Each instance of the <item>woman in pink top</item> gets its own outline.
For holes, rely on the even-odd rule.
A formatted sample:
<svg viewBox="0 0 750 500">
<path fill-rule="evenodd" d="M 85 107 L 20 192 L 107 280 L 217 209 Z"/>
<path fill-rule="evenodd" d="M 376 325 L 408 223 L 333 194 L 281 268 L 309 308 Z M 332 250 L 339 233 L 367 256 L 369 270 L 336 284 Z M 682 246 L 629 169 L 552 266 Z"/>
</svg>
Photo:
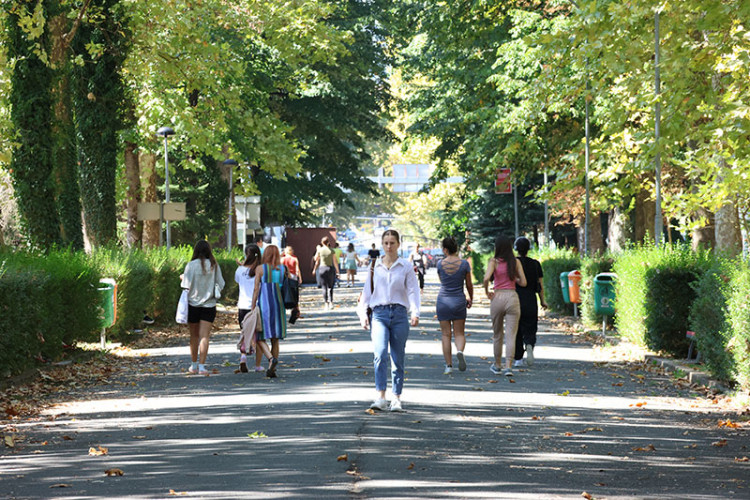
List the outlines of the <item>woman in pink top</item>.
<svg viewBox="0 0 750 500">
<path fill-rule="evenodd" d="M 505 342 L 505 369 L 501 372 L 508 377 L 513 375 L 511 367 L 515 351 L 515 341 L 520 315 L 520 304 L 515 285 L 526 286 L 526 280 L 522 265 L 514 256 L 512 240 L 500 234 L 495 241 L 495 251 L 494 258 L 490 260 L 483 280 L 484 290 L 491 302 L 490 311 L 493 328 L 493 338 L 494 362 L 490 369 L 495 374 L 500 374 L 503 342 Z M 491 278 L 494 282 L 493 292 L 487 289 Z"/>
</svg>

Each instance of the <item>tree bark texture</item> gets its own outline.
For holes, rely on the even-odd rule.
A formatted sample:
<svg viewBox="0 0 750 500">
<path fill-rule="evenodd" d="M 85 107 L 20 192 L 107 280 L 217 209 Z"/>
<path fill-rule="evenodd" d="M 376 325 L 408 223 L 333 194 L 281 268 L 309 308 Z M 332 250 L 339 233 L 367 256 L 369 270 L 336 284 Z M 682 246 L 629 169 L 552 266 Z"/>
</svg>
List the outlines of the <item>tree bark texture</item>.
<svg viewBox="0 0 750 500">
<path fill-rule="evenodd" d="M 157 191 L 156 157 L 153 153 L 139 153 L 139 163 L 141 179 L 141 186 L 143 190 L 142 199 L 145 202 L 158 202 Z M 159 220 L 153 221 L 143 221 L 142 244 L 144 248 L 150 247 L 151 248 L 159 246 L 160 233 L 161 229 Z"/>
<path fill-rule="evenodd" d="M 142 239 L 143 226 L 142 222 L 137 220 L 137 208 L 141 198 L 141 186 L 138 154 L 136 150 L 138 145 L 127 141 L 124 153 L 124 157 L 125 173 L 127 185 L 126 190 L 126 242 L 129 248 L 139 247 Z"/>
<path fill-rule="evenodd" d="M 704 218 L 708 222 L 703 226 L 698 228 L 693 231 L 692 240 L 692 249 L 697 250 L 700 248 L 713 249 L 716 243 L 715 222 L 714 214 L 706 209 L 699 209 L 695 215 L 695 219 Z"/>
<path fill-rule="evenodd" d="M 617 253 L 624 251 L 632 236 L 632 230 L 630 217 L 624 211 L 621 207 L 616 207 L 609 213 L 608 236 L 608 251 Z"/>
<path fill-rule="evenodd" d="M 644 190 L 640 190 L 636 195 L 635 200 L 635 223 L 634 238 L 636 242 L 641 243 L 653 241 L 654 237 L 655 221 L 655 202 L 650 198 L 651 194 Z"/>
<path fill-rule="evenodd" d="M 590 222 L 588 222 L 589 240 L 589 255 L 601 255 L 605 250 L 605 245 L 602 230 L 601 212 L 595 211 L 590 213 Z"/>
<path fill-rule="evenodd" d="M 724 204 L 715 214 L 715 249 L 729 256 L 736 256 L 742 253 L 742 238 L 740 220 L 737 207 L 732 200 L 725 200 Z"/>
</svg>

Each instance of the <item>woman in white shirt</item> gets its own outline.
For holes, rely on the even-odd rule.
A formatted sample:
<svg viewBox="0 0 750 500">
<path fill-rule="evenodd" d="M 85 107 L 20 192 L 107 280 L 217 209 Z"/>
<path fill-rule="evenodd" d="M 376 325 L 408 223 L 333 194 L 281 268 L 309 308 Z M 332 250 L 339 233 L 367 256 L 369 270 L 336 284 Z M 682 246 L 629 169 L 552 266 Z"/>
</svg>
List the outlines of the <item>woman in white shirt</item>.
<svg viewBox="0 0 750 500">
<path fill-rule="evenodd" d="M 221 292 L 225 284 L 220 268 L 213 255 L 209 243 L 201 239 L 195 246 L 191 261 L 187 264 L 181 279 L 181 287 L 188 290 L 188 323 L 190 334 L 191 365 L 188 370 L 191 374 L 196 373 L 207 376 L 209 373 L 205 366 L 209 343 L 210 332 L 216 315 L 216 292 Z"/>
<path fill-rule="evenodd" d="M 420 305 L 420 293 L 417 279 L 412 266 L 407 260 L 397 256 L 400 240 L 398 231 L 390 229 L 383 232 L 382 245 L 385 252 L 383 257 L 373 262 L 366 279 L 358 307 L 358 314 L 363 328 L 370 329 L 374 352 L 374 362 L 376 397 L 369 408 L 377 410 L 386 410 L 385 392 L 387 387 L 388 348 L 390 344 L 392 389 L 393 398 L 390 405 L 390 411 L 402 411 L 401 396 L 404 378 L 405 345 L 408 338 L 410 325 L 417 326 L 419 321 Z M 372 326 L 367 313 L 369 307 L 372 311 Z"/>
</svg>

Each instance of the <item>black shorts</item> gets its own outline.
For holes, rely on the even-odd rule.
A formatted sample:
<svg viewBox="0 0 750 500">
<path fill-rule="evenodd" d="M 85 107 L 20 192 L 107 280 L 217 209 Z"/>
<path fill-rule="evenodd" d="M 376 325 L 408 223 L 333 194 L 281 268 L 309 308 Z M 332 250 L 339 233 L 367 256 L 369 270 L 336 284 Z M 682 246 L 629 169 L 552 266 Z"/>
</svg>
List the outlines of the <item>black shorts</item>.
<svg viewBox="0 0 750 500">
<path fill-rule="evenodd" d="M 245 317 L 250 311 L 250 309 L 238 309 L 238 320 L 240 328 L 242 328 L 242 322 Z"/>
<path fill-rule="evenodd" d="M 216 315 L 216 307 L 199 307 L 188 305 L 188 323 L 199 323 L 200 321 L 204 321 L 212 323 L 214 322 Z"/>
</svg>

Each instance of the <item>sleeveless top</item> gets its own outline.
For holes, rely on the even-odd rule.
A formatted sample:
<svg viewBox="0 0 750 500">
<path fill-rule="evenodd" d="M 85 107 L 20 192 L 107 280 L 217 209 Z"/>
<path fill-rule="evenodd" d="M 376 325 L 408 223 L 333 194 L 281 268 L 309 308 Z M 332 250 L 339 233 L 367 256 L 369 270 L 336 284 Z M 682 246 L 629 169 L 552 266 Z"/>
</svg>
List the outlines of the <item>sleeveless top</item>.
<svg viewBox="0 0 750 500">
<path fill-rule="evenodd" d="M 494 273 L 494 290 L 502 289 L 503 290 L 515 290 L 515 280 L 510 279 L 508 275 L 507 268 L 507 263 L 500 259 L 495 259 L 497 264 Z"/>
</svg>

